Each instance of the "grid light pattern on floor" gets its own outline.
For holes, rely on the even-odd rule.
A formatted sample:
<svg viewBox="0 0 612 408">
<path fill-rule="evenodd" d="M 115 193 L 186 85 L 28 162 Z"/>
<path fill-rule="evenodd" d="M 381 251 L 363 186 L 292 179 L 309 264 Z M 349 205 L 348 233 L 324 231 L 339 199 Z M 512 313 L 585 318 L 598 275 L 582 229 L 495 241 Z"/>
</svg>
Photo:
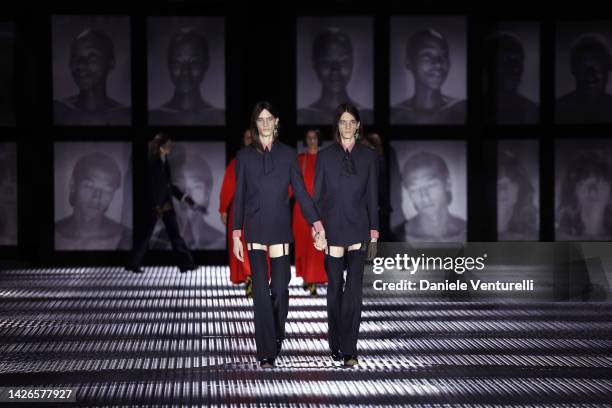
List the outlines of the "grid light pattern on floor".
<svg viewBox="0 0 612 408">
<path fill-rule="evenodd" d="M 360 366 L 346 370 L 328 357 L 324 285 L 316 298 L 301 289 L 301 280 L 291 279 L 287 340 L 274 370 L 261 370 L 255 362 L 252 300 L 244 297 L 244 286 L 230 285 L 226 266 L 209 266 L 183 275 L 172 267 L 149 267 L 143 275 L 131 274 L 117 267 L 16 270 L 0 271 L 0 383 L 4 385 L 76 387 L 78 406 L 329 406 L 500 407 L 612 407 L 612 303 L 477 301 L 467 302 L 387 297 L 366 289 L 359 347 Z"/>
</svg>

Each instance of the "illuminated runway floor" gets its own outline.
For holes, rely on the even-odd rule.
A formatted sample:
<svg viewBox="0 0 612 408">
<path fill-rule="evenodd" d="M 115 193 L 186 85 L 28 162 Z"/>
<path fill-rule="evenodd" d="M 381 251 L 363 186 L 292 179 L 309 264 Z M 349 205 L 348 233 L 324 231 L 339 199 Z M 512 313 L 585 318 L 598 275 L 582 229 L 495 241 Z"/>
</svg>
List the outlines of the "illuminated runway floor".
<svg viewBox="0 0 612 408">
<path fill-rule="evenodd" d="M 389 297 L 366 290 L 360 341 L 360 366 L 346 370 L 328 357 L 326 336 L 325 288 L 320 286 L 319 297 L 309 297 L 296 280 L 292 281 L 286 344 L 274 370 L 261 370 L 255 362 L 251 301 L 244 297 L 244 287 L 228 284 L 228 267 L 206 267 L 184 275 L 170 267 L 147 268 L 145 275 L 129 274 L 118 267 L 96 268 L 18 270 L 0 271 L 0 383 L 4 385 L 76 387 L 79 406 L 328 406 L 501 407 L 612 407 L 612 303 L 536 302 L 468 302 Z"/>
</svg>

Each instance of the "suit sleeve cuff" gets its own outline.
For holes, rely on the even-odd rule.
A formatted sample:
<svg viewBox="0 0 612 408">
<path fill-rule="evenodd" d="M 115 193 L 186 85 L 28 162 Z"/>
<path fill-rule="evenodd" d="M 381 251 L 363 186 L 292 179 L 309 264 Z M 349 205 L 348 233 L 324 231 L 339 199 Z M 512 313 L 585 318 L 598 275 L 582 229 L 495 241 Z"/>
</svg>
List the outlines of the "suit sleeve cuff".
<svg viewBox="0 0 612 408">
<path fill-rule="evenodd" d="M 232 234 L 233 238 L 240 238 L 241 236 L 241 230 L 233 230 L 233 233 Z"/>
<path fill-rule="evenodd" d="M 371 239 L 376 239 L 376 241 L 379 237 L 379 232 L 376 230 L 370 230 L 370 233 Z"/>
<path fill-rule="evenodd" d="M 318 221 L 316 221 L 313 225 L 315 232 L 320 232 L 324 229 L 323 226 L 323 225 L 320 220 Z"/>
</svg>

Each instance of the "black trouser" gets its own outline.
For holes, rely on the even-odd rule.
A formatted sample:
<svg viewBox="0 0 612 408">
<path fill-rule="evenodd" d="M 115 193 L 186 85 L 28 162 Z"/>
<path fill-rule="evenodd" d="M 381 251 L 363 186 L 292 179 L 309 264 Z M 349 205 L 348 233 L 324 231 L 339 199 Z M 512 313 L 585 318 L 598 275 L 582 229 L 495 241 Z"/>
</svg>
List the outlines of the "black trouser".
<svg viewBox="0 0 612 408">
<path fill-rule="evenodd" d="M 289 295 L 288 286 L 291 276 L 289 258 L 288 254 L 274 258 L 270 258 L 270 281 L 268 277 L 267 251 L 252 248 L 248 253 L 251 269 L 253 293 L 255 329 L 255 336 L 258 360 L 276 357 L 276 341 L 285 339 L 285 324 L 288 313 Z"/>
<path fill-rule="evenodd" d="M 194 260 L 179 232 L 179 228 L 174 210 L 163 212 L 162 220 L 164 224 L 173 249 L 178 259 L 178 264 L 179 268 L 184 269 L 188 268 L 194 265 Z M 129 267 L 137 268 L 141 266 L 153 232 L 158 219 L 152 212 L 150 216 L 146 216 L 143 222 L 143 229 L 141 234 L 136 238 L 129 262 Z"/>
<path fill-rule="evenodd" d="M 362 287 L 365 257 L 367 245 L 362 245 L 362 249 L 346 251 L 344 257 L 335 257 L 325 254 L 325 269 L 328 277 L 327 296 L 328 328 L 328 339 L 330 350 L 335 351 L 339 350 L 346 355 L 357 355 L 357 343 L 361 318 L 362 296 Z M 345 259 L 347 268 L 346 283 L 343 277 Z"/>
</svg>

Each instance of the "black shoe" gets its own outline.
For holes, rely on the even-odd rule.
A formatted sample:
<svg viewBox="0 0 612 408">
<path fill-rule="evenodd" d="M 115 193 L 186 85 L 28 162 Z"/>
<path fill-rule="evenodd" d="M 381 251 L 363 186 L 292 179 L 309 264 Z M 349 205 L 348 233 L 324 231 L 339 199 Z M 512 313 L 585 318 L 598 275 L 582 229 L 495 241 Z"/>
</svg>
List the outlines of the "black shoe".
<svg viewBox="0 0 612 408">
<path fill-rule="evenodd" d="M 141 267 L 137 267 L 131 266 L 127 265 L 129 266 L 125 266 L 125 270 L 134 273 L 143 273 L 144 271 Z"/>
<path fill-rule="evenodd" d="M 180 267 L 179 269 L 181 273 L 183 273 L 195 270 L 199 267 L 198 266 L 194 264 L 186 267 Z"/>
<path fill-rule="evenodd" d="M 260 368 L 268 369 L 270 368 L 274 368 L 274 358 L 266 358 L 261 360 L 260 361 Z"/>
<path fill-rule="evenodd" d="M 276 345 L 277 357 L 279 356 L 282 348 L 283 341 L 281 338 L 280 340 L 276 340 Z"/>
<path fill-rule="evenodd" d="M 341 361 L 343 360 L 343 356 L 340 350 L 336 350 L 338 351 L 332 351 L 331 354 L 331 358 L 335 361 Z"/>
<path fill-rule="evenodd" d="M 344 366 L 349 367 L 351 367 L 356 365 L 359 363 L 356 355 L 344 355 L 343 360 L 344 358 Z"/>
</svg>

